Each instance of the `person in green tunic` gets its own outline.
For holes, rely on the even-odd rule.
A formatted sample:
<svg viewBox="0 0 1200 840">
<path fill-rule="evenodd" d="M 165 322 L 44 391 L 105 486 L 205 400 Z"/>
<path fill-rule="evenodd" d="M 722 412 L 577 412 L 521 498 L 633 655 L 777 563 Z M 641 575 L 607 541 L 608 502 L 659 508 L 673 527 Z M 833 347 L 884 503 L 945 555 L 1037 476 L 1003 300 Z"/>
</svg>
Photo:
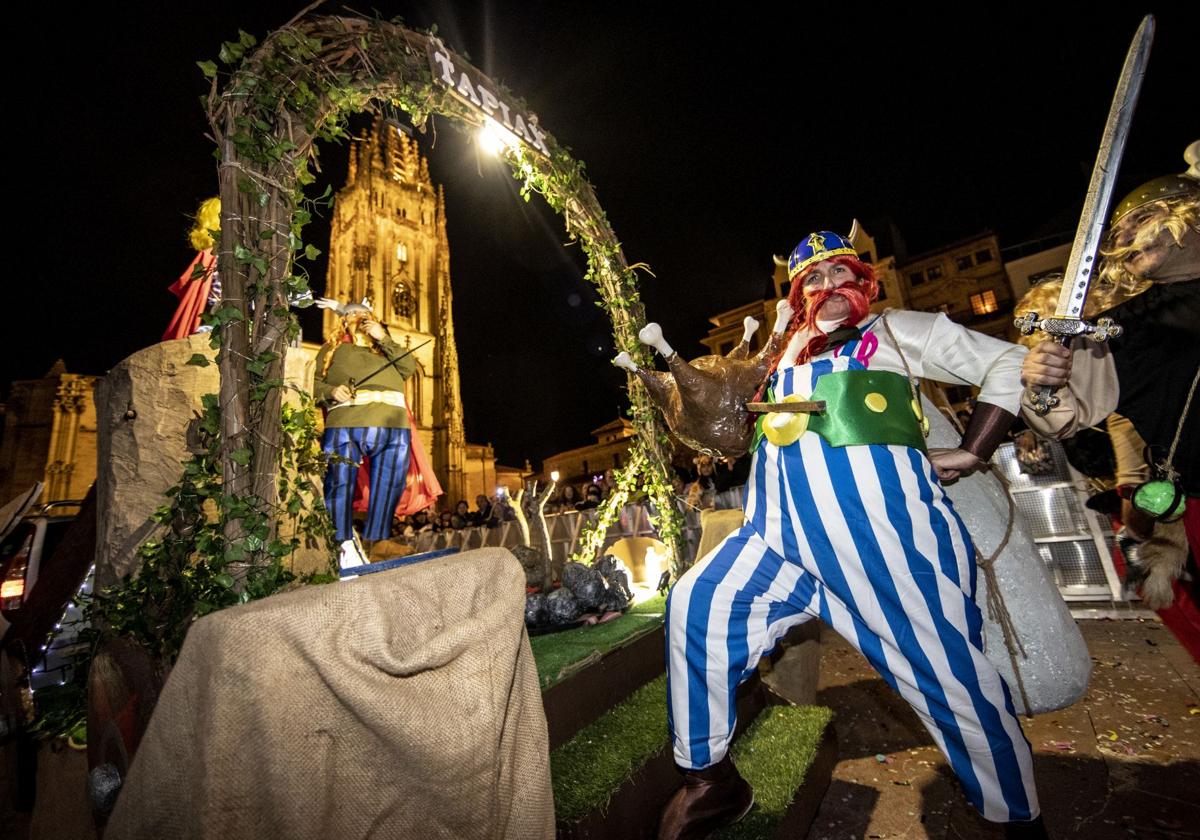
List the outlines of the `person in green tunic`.
<svg viewBox="0 0 1200 840">
<path fill-rule="evenodd" d="M 366 560 L 355 538 L 352 521 L 352 500 L 358 472 L 364 458 L 369 459 L 370 484 L 367 516 L 361 539 L 371 541 L 387 538 L 408 471 L 411 440 L 409 414 L 404 395 L 404 382 L 415 371 L 415 360 L 394 341 L 366 304 L 343 304 L 323 298 L 317 304 L 333 310 L 342 317 L 342 331 L 323 346 L 316 359 L 313 392 L 315 400 L 327 410 L 323 448 L 332 458 L 325 480 L 324 496 L 341 547 L 340 564 L 343 569 L 361 565 Z"/>
</svg>

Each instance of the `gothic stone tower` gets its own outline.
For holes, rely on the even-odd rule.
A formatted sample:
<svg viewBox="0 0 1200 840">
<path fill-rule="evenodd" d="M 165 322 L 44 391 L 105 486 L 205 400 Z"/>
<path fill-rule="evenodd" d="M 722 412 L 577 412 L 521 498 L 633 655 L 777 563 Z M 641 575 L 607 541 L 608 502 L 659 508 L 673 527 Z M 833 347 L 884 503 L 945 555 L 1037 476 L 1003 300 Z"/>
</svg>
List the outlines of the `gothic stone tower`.
<svg viewBox="0 0 1200 840">
<path fill-rule="evenodd" d="M 329 264 L 325 295 L 339 300 L 358 302 L 367 299 L 376 315 L 397 342 L 409 348 L 430 342 L 415 352 L 417 371 L 407 384 L 407 397 L 419 433 L 450 503 L 465 497 L 464 461 L 466 448 L 452 313 L 452 299 L 443 189 L 432 184 L 427 164 L 414 141 L 377 117 L 367 135 L 351 144 L 347 184 L 336 194 L 329 252 Z M 338 329 L 336 316 L 326 311 L 323 325 L 326 338 Z"/>
</svg>

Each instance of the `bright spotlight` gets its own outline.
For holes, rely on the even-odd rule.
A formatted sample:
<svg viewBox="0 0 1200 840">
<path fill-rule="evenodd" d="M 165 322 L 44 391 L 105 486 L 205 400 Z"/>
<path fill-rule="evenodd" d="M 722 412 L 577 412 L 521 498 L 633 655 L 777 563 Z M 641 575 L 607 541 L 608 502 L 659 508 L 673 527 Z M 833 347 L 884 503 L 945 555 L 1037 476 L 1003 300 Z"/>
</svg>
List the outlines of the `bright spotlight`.
<svg viewBox="0 0 1200 840">
<path fill-rule="evenodd" d="M 557 482 L 560 477 L 560 473 L 556 470 L 551 472 L 550 477 L 553 482 Z"/>
<path fill-rule="evenodd" d="M 482 149 L 493 156 L 500 156 L 505 150 L 518 148 L 519 140 L 515 134 L 504 127 L 491 118 L 487 118 L 478 133 L 478 141 Z"/>
</svg>

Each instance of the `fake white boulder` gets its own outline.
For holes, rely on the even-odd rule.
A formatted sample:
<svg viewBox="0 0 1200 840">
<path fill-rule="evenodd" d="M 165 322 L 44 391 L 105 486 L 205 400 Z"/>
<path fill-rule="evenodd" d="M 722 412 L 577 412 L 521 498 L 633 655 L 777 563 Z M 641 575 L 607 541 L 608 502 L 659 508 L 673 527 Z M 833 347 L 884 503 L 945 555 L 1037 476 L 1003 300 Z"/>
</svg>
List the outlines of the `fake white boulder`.
<svg viewBox="0 0 1200 840">
<path fill-rule="evenodd" d="M 983 558 L 990 557 L 1003 540 L 1011 509 L 1014 522 L 1008 543 L 995 562 L 995 578 L 1025 656 L 1019 650 L 1011 657 L 997 616 L 989 613 L 988 581 L 982 568 L 978 569 L 976 600 L 984 614 L 984 652 L 1008 685 L 1017 712 L 1042 713 L 1067 707 L 1082 697 L 1088 684 L 1092 663 L 1085 642 L 1042 559 L 1019 512 L 1010 507 L 1005 488 L 996 476 L 979 472 L 946 486 L 946 490 Z M 929 401 L 921 398 L 932 429 L 926 444 L 931 448 L 952 448 L 958 445 L 960 435 Z M 1013 667 L 1014 657 L 1031 708 L 1026 711 Z"/>
</svg>

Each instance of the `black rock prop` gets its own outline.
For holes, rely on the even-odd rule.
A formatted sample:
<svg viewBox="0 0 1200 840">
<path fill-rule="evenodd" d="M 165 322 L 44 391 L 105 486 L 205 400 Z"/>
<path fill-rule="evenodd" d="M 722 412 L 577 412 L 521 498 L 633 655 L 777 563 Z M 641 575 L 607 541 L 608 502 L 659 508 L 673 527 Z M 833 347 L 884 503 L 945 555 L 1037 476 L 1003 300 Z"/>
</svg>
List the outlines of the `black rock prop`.
<svg viewBox="0 0 1200 840">
<path fill-rule="evenodd" d="M 543 583 L 543 578 L 545 566 L 545 556 L 540 549 L 528 546 L 518 546 L 511 549 L 525 571 L 527 586 L 541 587 Z"/>
<path fill-rule="evenodd" d="M 607 555 L 593 566 L 577 563 L 568 563 L 564 566 L 561 588 L 547 594 L 536 593 L 527 596 L 525 611 L 525 622 L 531 633 L 548 632 L 574 624 L 586 613 L 622 612 L 631 604 L 632 596 L 627 573 L 619 568 L 617 558 Z"/>
<path fill-rule="evenodd" d="M 563 625 L 572 623 L 578 619 L 582 612 L 579 604 L 573 593 L 564 586 L 546 596 L 546 607 L 550 623 L 557 625 Z"/>
<path fill-rule="evenodd" d="M 632 600 L 632 596 L 627 573 L 619 568 L 617 558 L 611 555 L 606 555 L 596 563 L 594 569 L 603 577 L 607 588 L 603 604 L 604 611 L 621 611 L 627 608 Z"/>
<path fill-rule="evenodd" d="M 578 563 L 569 563 L 564 566 L 563 575 L 563 587 L 570 590 L 574 595 L 583 611 L 594 611 L 599 609 L 604 605 L 607 594 L 607 583 L 602 575 L 594 568 Z"/>
<path fill-rule="evenodd" d="M 547 604 L 547 596 L 541 593 L 528 594 L 525 605 L 524 619 L 527 626 L 532 627 L 537 627 L 546 623 L 548 615 Z"/>
</svg>

